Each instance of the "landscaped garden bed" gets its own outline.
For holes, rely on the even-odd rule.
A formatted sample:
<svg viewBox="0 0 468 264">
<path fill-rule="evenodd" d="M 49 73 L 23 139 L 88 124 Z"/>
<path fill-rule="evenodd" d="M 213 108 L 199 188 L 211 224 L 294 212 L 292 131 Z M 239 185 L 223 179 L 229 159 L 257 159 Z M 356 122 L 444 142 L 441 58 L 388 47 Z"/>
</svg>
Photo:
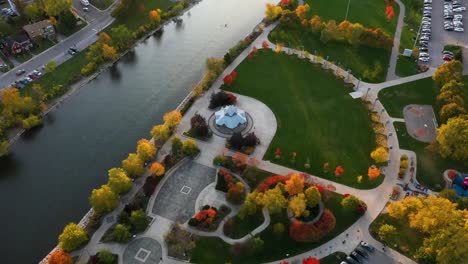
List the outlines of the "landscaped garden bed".
<svg viewBox="0 0 468 264">
<path fill-rule="evenodd" d="M 359 184 L 356 178 L 360 175 L 365 175 L 369 166 L 373 164 L 370 154 L 376 145 L 372 124 L 365 105 L 359 100 L 353 99 L 349 94 L 353 90 L 345 88 L 343 82 L 330 73 L 324 72 L 320 66 L 283 53 L 277 54 L 270 50 L 260 50 L 251 59 L 247 59 L 235 70 L 239 73 L 235 82 L 230 86 L 224 85 L 223 89 L 250 96 L 266 104 L 274 113 L 277 120 L 278 129 L 263 158 L 279 164 L 358 188 L 373 188 L 381 183 L 383 177 L 372 180 L 365 176 Z M 333 170 L 340 165 L 344 172 L 337 176 Z M 330 169 L 324 172 L 324 166 L 327 162 Z M 279 148 L 280 155 L 276 154 Z"/>
<path fill-rule="evenodd" d="M 200 211 L 195 214 L 193 218 L 188 221 L 188 225 L 200 230 L 203 231 L 211 232 L 216 230 L 221 222 L 232 210 L 226 205 L 222 205 L 219 210 L 215 207 L 207 205 L 204 205 Z"/>
<path fill-rule="evenodd" d="M 244 199 L 246 194 L 246 190 L 244 184 L 228 171 L 223 169 L 219 170 L 218 169 L 216 185 L 215 189 L 220 191 L 226 193 L 226 200 L 231 203 L 237 205 L 241 204 Z"/>
<path fill-rule="evenodd" d="M 191 119 L 190 121 L 191 127 L 188 131 L 183 133 L 186 137 L 187 136 L 201 140 L 205 141 L 209 140 L 212 136 L 212 132 L 210 130 L 206 120 L 204 117 L 198 114 L 195 114 Z"/>
</svg>

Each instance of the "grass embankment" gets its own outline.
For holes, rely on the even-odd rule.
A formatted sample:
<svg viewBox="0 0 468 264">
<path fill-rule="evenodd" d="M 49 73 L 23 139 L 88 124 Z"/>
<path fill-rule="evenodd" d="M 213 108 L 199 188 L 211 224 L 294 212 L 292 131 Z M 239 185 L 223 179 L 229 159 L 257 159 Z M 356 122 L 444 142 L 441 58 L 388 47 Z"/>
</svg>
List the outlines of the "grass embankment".
<svg viewBox="0 0 468 264">
<path fill-rule="evenodd" d="M 332 42 L 324 43 L 320 41 L 320 34 L 313 34 L 308 30 L 303 27 L 290 28 L 280 24 L 270 35 L 271 42 L 281 42 L 288 46 L 305 49 L 312 54 L 319 55 L 341 65 L 344 69 L 350 69 L 355 76 L 369 82 L 381 82 L 385 80 L 391 52 L 391 49 L 380 49 L 364 47 L 354 47 L 346 43 Z M 380 28 L 392 36 L 394 35 L 399 9 L 398 5 L 394 4 L 395 14 L 395 18 L 389 22 L 385 16 L 385 1 L 375 1 L 365 0 L 352 2 L 349 9 L 348 20 L 354 23 L 361 23 L 363 26 L 371 28 Z M 318 15 L 325 21 L 332 20 L 336 20 L 337 24 L 344 20 L 348 2 L 341 0 L 321 1 L 313 0 L 304 1 L 310 5 L 309 18 Z M 376 64 L 379 64 L 382 68 L 375 78 L 369 79 L 364 77 L 365 71 L 373 71 Z M 378 13 L 376 10 L 382 10 Z"/>
<path fill-rule="evenodd" d="M 260 52 L 254 58 L 245 60 L 236 70 L 238 75 L 233 85 L 229 87 L 223 86 L 227 90 L 256 98 L 266 104 L 275 114 L 277 121 L 278 129 L 265 155 L 264 159 L 289 167 L 358 188 L 371 188 L 379 185 L 383 177 L 375 181 L 369 181 L 365 176 L 362 183 L 358 184 L 355 178 L 359 175 L 367 175 L 367 169 L 373 162 L 370 157 L 370 153 L 375 147 L 375 137 L 367 110 L 362 101 L 352 99 L 349 94 L 353 90 L 346 87 L 342 80 L 337 79 L 332 73 L 324 71 L 320 66 L 312 64 L 308 61 L 284 54 L 277 54 L 269 50 Z M 336 177 L 333 172 L 336 165 L 342 165 L 345 171 L 342 176 Z M 282 150 L 281 159 L 275 159 L 275 151 L 278 147 Z M 328 161 L 330 165 L 329 173 L 324 173 L 323 166 Z M 309 157 L 311 169 L 307 170 L 303 167 Z M 293 151 L 297 153 L 296 161 L 292 163 L 291 159 Z"/>
<path fill-rule="evenodd" d="M 412 57 L 406 57 L 402 55 L 399 55 L 397 60 L 396 69 L 396 75 L 402 77 L 414 75 L 418 73 L 418 72 L 417 64 L 418 66 L 417 59 L 416 59 Z"/>
<path fill-rule="evenodd" d="M 340 203 L 343 196 L 340 194 L 332 193 L 330 199 L 325 203 L 325 207 L 331 210 L 336 218 L 336 228 L 319 242 L 315 243 L 305 243 L 297 242 L 291 239 L 288 233 L 289 224 L 289 220 L 284 212 L 278 216 L 272 216 L 271 222 L 270 226 L 259 235 L 264 242 L 263 248 L 259 251 L 252 254 L 241 253 L 240 255 L 233 255 L 228 244 L 218 238 L 210 238 L 206 237 L 198 239 L 197 245 L 192 254 L 191 262 L 207 264 L 212 263 L 261 263 L 275 260 L 285 258 L 287 254 L 293 256 L 317 247 L 333 238 L 344 231 L 356 221 L 360 216 L 356 214 L 351 214 L 347 211 L 343 209 Z M 285 231 L 280 237 L 273 232 L 273 224 L 282 222 L 285 226 Z"/>
<path fill-rule="evenodd" d="M 168 0 L 141 0 L 138 8 L 134 9 L 128 11 L 128 15 L 115 20 L 111 27 L 121 25 L 123 24 L 127 26 L 129 30 L 134 31 L 139 27 L 146 24 L 150 22 L 148 14 L 150 10 L 159 9 L 163 11 L 171 7 L 175 2 Z"/>
<path fill-rule="evenodd" d="M 463 169 L 462 164 L 451 160 L 444 159 L 438 154 L 430 151 L 425 148 L 429 145 L 416 140 L 406 133 L 405 123 L 394 123 L 398 136 L 400 147 L 406 149 L 414 151 L 417 155 L 417 178 L 419 182 L 433 189 L 439 190 L 444 186 L 444 182 L 442 176 L 443 171 L 449 168 L 458 169 Z M 430 77 L 419 80 L 399 85 L 380 91 L 379 98 L 391 117 L 403 118 L 403 109 L 406 105 L 413 104 L 418 104 L 433 105 L 437 120 L 440 120 L 439 115 L 440 106 L 436 100 L 439 90 Z M 468 75 L 461 79 L 465 84 L 465 88 L 461 94 L 465 101 L 468 102 Z"/>
</svg>

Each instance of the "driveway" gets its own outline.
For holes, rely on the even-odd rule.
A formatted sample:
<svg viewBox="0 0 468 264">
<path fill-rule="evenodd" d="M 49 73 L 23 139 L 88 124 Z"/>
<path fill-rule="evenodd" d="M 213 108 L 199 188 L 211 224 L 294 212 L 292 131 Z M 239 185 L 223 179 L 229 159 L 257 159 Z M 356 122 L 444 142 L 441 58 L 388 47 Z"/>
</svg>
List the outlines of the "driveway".
<svg viewBox="0 0 468 264">
<path fill-rule="evenodd" d="M 182 224 L 189 220 L 195 213 L 195 203 L 200 192 L 211 183 L 215 181 L 216 169 L 202 165 L 190 160 L 188 160 L 170 174 L 165 177 L 169 177 L 164 183 L 157 195 L 152 209 L 152 213 Z"/>
</svg>

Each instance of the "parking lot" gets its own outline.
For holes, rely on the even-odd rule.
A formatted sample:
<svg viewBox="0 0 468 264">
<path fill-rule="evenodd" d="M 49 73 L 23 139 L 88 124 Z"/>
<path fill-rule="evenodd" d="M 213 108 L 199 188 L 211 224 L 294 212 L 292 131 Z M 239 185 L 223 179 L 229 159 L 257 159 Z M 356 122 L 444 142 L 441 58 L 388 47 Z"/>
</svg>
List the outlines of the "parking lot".
<svg viewBox="0 0 468 264">
<path fill-rule="evenodd" d="M 394 264 L 397 262 L 382 252 L 376 249 L 371 245 L 361 241 L 361 245 L 356 246 L 355 250 L 350 253 L 340 264 Z"/>
<path fill-rule="evenodd" d="M 431 15 L 426 15 L 427 18 L 423 18 L 423 23 L 421 27 L 427 33 L 429 33 L 429 39 L 422 37 L 424 34 L 422 29 L 421 32 L 421 37 L 427 40 L 427 51 L 422 51 L 428 54 L 425 55 L 427 61 L 420 60 L 420 63 L 433 67 L 437 67 L 444 63 L 444 56 L 442 53 L 444 46 L 449 44 L 462 46 L 464 57 L 468 56 L 468 34 L 464 29 L 464 21 L 466 18 L 466 11 L 461 11 L 466 8 L 467 0 L 437 1 L 425 0 L 426 6 L 431 6 L 422 10 L 421 12 Z M 422 45 L 420 37 L 419 47 L 424 46 L 424 40 Z M 468 70 L 468 66 L 465 59 L 465 69 Z M 446 60 L 450 59 L 450 55 L 445 56 Z M 464 32 L 458 32 L 454 30 L 459 30 Z M 427 30 L 429 27 L 430 31 Z"/>
</svg>

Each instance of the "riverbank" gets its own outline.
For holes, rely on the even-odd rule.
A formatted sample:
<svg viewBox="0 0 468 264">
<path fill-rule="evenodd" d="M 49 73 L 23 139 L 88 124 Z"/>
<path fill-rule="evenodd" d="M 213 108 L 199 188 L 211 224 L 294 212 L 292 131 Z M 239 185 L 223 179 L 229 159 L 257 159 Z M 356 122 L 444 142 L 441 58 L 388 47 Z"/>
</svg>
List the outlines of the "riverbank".
<svg viewBox="0 0 468 264">
<path fill-rule="evenodd" d="M 47 110 L 42 113 L 41 117 L 44 118 L 48 114 L 56 109 L 60 107 L 61 104 L 82 87 L 95 79 L 101 74 L 117 63 L 125 56 L 130 52 L 136 47 L 141 44 L 147 39 L 157 32 L 163 29 L 167 25 L 172 22 L 174 18 L 178 18 L 182 16 L 189 10 L 197 4 L 203 0 L 191 0 L 187 8 L 183 9 L 178 15 L 173 17 L 169 17 L 160 24 L 155 28 L 151 30 L 135 41 L 129 48 L 122 52 L 118 54 L 117 58 L 111 61 L 105 63 L 99 66 L 99 67 L 95 72 L 88 76 L 81 76 L 81 79 L 71 85 L 70 84 L 68 90 L 66 86 L 65 88 L 67 91 L 61 96 L 53 100 L 48 106 Z M 8 136 L 8 143 L 10 147 L 25 133 L 29 130 L 27 130 L 22 128 L 14 127 L 7 132 Z M 111 24 L 105 28 L 100 32 L 106 32 L 115 25 Z M 87 49 L 82 51 L 83 52 L 87 52 Z M 57 66 L 60 67 L 61 65 Z"/>
</svg>

